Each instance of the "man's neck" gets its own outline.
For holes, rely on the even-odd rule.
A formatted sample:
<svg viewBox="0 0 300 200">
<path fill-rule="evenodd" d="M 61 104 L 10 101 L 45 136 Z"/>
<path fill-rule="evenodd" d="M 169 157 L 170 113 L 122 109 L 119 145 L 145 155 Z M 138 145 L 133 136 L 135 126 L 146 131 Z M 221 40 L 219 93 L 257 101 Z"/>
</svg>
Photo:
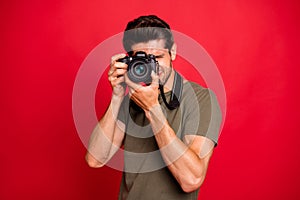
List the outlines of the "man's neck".
<svg viewBox="0 0 300 200">
<path fill-rule="evenodd" d="M 174 80 L 175 72 L 173 68 L 172 71 L 167 81 L 164 85 L 164 91 L 165 93 L 172 90 L 173 84 L 174 84 Z"/>
</svg>

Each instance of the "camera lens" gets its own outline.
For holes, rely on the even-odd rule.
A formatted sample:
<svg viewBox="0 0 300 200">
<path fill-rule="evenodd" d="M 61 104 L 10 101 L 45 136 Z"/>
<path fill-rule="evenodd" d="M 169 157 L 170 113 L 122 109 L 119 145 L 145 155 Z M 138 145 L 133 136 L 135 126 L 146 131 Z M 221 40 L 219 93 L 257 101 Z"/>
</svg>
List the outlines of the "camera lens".
<svg viewBox="0 0 300 200">
<path fill-rule="evenodd" d="M 128 76 L 132 81 L 137 82 L 148 82 L 151 77 L 151 67 L 149 70 L 149 64 L 142 60 L 135 60 L 129 67 L 129 71 Z"/>
<path fill-rule="evenodd" d="M 137 52 L 132 58 L 131 56 L 128 63 L 128 72 L 127 74 L 129 79 L 134 82 L 137 83 L 143 83 L 150 84 L 152 80 L 151 76 L 151 72 L 153 71 L 156 72 L 157 62 L 153 56 L 148 57 L 148 55 L 144 52 Z"/>
<path fill-rule="evenodd" d="M 136 76 L 143 76 L 146 72 L 146 66 L 143 65 L 145 64 L 139 64 L 135 66 L 134 65 L 134 70 L 133 70 Z"/>
</svg>

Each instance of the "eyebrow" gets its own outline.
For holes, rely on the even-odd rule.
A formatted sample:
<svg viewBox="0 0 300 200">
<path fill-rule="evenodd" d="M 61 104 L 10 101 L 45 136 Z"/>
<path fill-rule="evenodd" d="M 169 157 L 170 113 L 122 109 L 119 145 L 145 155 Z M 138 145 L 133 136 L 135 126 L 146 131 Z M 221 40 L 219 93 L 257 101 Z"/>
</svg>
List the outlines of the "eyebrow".
<svg viewBox="0 0 300 200">
<path fill-rule="evenodd" d="M 154 58 L 163 58 L 165 54 L 163 53 L 159 55 L 154 56 L 156 57 Z"/>
</svg>

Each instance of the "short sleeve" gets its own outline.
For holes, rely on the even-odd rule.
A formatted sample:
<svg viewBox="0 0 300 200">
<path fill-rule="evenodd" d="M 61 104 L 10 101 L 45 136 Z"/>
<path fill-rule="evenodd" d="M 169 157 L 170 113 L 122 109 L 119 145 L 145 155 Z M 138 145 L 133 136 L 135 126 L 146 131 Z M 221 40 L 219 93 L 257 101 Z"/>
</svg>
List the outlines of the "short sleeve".
<svg viewBox="0 0 300 200">
<path fill-rule="evenodd" d="M 183 135 L 200 135 L 206 137 L 210 139 L 217 145 L 219 137 L 222 118 L 220 107 L 215 94 L 209 89 L 203 88 L 200 86 L 195 84 L 191 84 L 192 88 L 192 92 L 187 92 L 187 98 L 183 99 L 186 101 L 184 105 L 186 106 L 183 109 L 184 113 L 183 126 Z"/>
</svg>

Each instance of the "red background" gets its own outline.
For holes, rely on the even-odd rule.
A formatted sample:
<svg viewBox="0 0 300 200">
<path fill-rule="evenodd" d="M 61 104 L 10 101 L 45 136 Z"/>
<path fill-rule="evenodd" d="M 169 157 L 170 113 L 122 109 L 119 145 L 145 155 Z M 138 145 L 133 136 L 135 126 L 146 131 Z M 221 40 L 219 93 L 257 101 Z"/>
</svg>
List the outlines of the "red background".
<svg viewBox="0 0 300 200">
<path fill-rule="evenodd" d="M 146 1 L 142 0 L 120 1 L 32 1 L 1 1 L 0 6 L 1 29 L 0 34 L 1 67 L 0 80 L 1 93 L 0 188 L 0 199 L 116 199 L 121 172 L 106 167 L 99 169 L 90 169 L 84 161 L 85 148 L 78 137 L 72 117 L 72 90 L 77 71 L 85 58 L 94 47 L 109 37 L 122 31 L 128 21 L 140 15 L 149 14 L 156 14 L 169 22 L 172 28 L 193 38 L 205 48 L 215 61 L 223 78 L 227 94 L 227 116 L 219 144 L 214 153 L 205 182 L 201 190 L 199 199 L 300 199 L 300 193 L 298 187 L 300 175 L 299 154 L 300 139 L 298 126 L 299 120 L 299 28 L 299 8 L 298 1 L 257 0 L 251 1 L 225 1 L 221 0 L 201 1 L 192 0 L 186 1 Z M 97 98 L 100 114 L 105 108 L 108 98 Z M 105 94 L 110 95 L 110 89 L 104 81 L 102 90 Z"/>
</svg>

